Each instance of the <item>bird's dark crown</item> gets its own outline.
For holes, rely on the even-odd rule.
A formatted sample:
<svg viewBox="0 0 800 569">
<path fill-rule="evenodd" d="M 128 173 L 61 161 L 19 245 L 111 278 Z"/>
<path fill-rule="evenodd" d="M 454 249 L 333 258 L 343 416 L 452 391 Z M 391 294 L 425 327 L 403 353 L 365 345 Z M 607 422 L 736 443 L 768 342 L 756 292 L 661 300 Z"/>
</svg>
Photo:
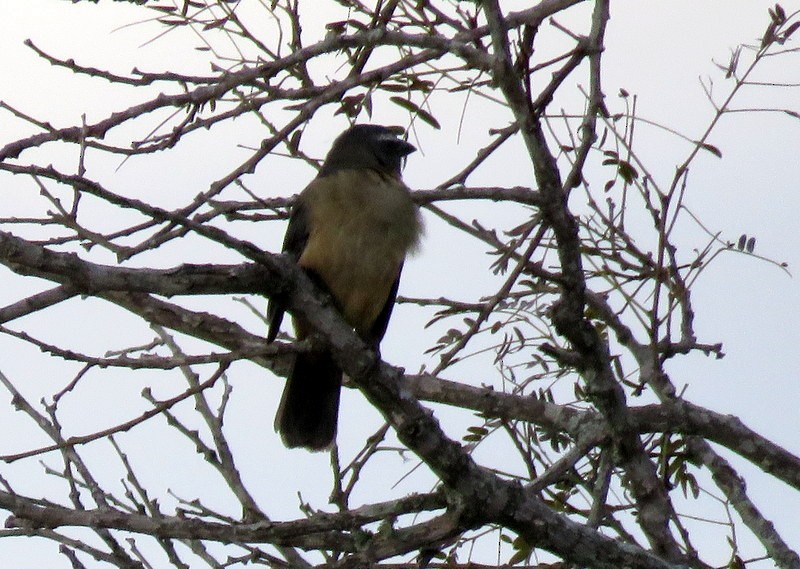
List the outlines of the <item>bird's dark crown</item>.
<svg viewBox="0 0 800 569">
<path fill-rule="evenodd" d="M 325 160 L 319 175 L 326 176 L 341 170 L 352 169 L 372 169 L 399 177 L 403 158 L 416 150 L 414 146 L 399 138 L 398 134 L 403 132 L 401 128 L 367 124 L 360 124 L 352 127 L 344 132 L 336 138 Z"/>
</svg>

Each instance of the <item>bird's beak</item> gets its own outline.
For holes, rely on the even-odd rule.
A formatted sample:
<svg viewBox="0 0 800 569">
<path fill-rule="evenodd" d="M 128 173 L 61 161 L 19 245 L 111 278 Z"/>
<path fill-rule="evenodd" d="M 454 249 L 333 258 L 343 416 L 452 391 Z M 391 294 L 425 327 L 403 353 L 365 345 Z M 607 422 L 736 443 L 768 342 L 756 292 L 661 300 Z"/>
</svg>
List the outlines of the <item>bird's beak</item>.
<svg viewBox="0 0 800 569">
<path fill-rule="evenodd" d="M 398 149 L 400 154 L 404 157 L 416 151 L 416 147 L 405 141 L 399 139 Z"/>
</svg>

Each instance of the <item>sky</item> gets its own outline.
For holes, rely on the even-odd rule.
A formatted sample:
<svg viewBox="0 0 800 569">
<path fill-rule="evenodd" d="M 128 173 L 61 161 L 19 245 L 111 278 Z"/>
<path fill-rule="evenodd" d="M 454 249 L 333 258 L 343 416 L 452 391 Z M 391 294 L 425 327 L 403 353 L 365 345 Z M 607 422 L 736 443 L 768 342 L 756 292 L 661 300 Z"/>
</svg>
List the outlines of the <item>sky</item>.
<svg viewBox="0 0 800 569">
<path fill-rule="evenodd" d="M 722 254 L 699 280 L 693 293 L 700 339 L 723 343 L 726 357 L 720 360 L 694 356 L 672 363 L 667 371 L 692 402 L 741 418 L 748 426 L 798 454 L 800 367 L 796 354 L 800 292 L 795 275 L 800 263 L 797 230 L 800 121 L 779 113 L 758 112 L 726 115 L 709 141 L 722 150 L 722 159 L 703 155 L 693 167 L 687 205 L 723 240 L 735 241 L 741 234 L 757 237 L 756 254 L 788 264 L 790 274 L 763 260 L 734 252 Z M 153 28 L 135 7 L 107 2 L 100 5 L 51 0 L 0 1 L 6 15 L 0 23 L 0 100 L 37 117 L 47 117 L 56 125 L 77 124 L 84 112 L 90 122 L 139 100 L 130 90 L 112 88 L 102 82 L 76 79 L 40 60 L 21 43 L 28 38 L 47 51 L 98 68 L 127 72 L 135 65 L 151 71 L 196 65 L 204 73 L 200 57 L 187 48 L 189 35 L 153 39 Z M 714 113 L 701 84 L 713 78 L 715 94 L 726 92 L 716 63 L 725 65 L 737 44 L 757 42 L 766 24 L 769 2 L 758 0 L 673 0 L 629 0 L 613 2 L 604 57 L 604 86 L 612 109 L 622 110 L 619 88 L 637 96 L 639 116 L 697 138 Z M 324 503 L 328 488 L 313 475 L 328 468 L 325 456 L 285 451 L 271 430 L 271 415 L 281 387 L 276 381 L 265 387 L 259 368 L 244 366 L 235 388 L 258 396 L 236 400 L 227 427 L 254 435 L 237 440 L 245 469 L 273 515 L 296 510 L 296 496 L 274 490 L 299 484 L 305 497 Z M 216 153 L 215 140 L 205 140 L 140 166 L 89 160 L 90 168 L 143 198 L 174 207 L 196 192 L 184 188 L 199 187 L 232 168 L 248 152 L 229 143 L 240 137 L 242 145 L 256 144 L 261 132 L 235 125 L 216 132 L 227 144 L 225 154 Z M 474 243 L 460 243 L 454 255 L 453 233 L 429 215 L 427 236 L 421 253 L 406 264 L 401 295 L 434 297 L 455 289 L 467 300 L 492 287 L 484 265 L 462 262 L 483 255 Z M 25 326 L 89 352 L 96 345 L 123 347 L 133 338 L 145 343 L 153 333 L 96 301 L 87 298 L 26 319 Z M 438 132 L 420 129 L 419 151 L 409 161 L 404 176 L 412 188 L 427 188 L 446 178 L 459 152 L 468 153 L 472 141 L 457 129 L 459 113 L 439 108 L 445 128 Z M 119 372 L 120 382 L 89 378 L 81 398 L 65 403 L 65 415 L 86 430 L 118 422 L 118 409 L 105 403 L 130 395 L 126 418 L 147 408 L 138 395 L 149 376 Z M 384 358 L 413 371 L 434 361 L 422 353 L 443 329 L 421 330 L 425 317 L 400 306 L 383 347 Z M 795 517 L 800 501 L 790 490 L 747 470 L 750 494 L 796 549 L 800 547 Z M 0 370 L 34 392 L 50 393 L 65 380 L 59 362 L 46 362 L 30 349 L 0 360 Z M 641 126 L 638 134 L 642 156 L 661 180 L 668 180 L 690 148 L 656 127 Z M 121 436 L 131 454 L 161 465 L 192 465 L 198 458 L 167 444 L 153 445 L 160 432 L 157 427 L 142 426 L 135 436 Z M 309 171 L 277 162 L 245 180 L 265 196 L 294 194 L 309 179 Z M 68 566 L 66 560 L 44 547 L 34 551 L 20 540 L 0 540 L 0 559 L 13 560 L 15 568 Z M 752 87 L 745 91 L 734 107 L 787 107 L 798 111 L 798 88 Z M 146 482 L 180 488 L 186 495 L 201 494 L 211 478 L 185 476 L 188 466 L 142 472 Z M 0 407 L 0 453 L 19 449 L 42 437 Z M 759 81 L 800 82 L 797 56 L 766 64 L 757 75 Z M 18 300 L 32 285 L 1 269 L 0 304 Z M 209 252 L 186 246 L 156 260 L 166 266 L 186 262 L 209 262 Z M 0 112 L 0 144 L 25 132 L 27 127 Z M 357 441 L 380 425 L 377 413 L 367 411 L 350 436 Z M 4 191 L 12 193 L 20 212 L 29 207 L 18 180 L 3 178 Z M 320 128 L 308 142 L 309 151 L 322 155 L 330 136 Z M 279 248 L 282 227 L 254 237 L 267 249 Z M 393 490 L 397 495 L 426 482 L 424 473 L 416 473 Z M 37 464 L 8 474 L 12 478 L 46 478 Z M 704 245 L 704 232 L 687 225 L 686 246 Z M 528 183 L 526 175 L 502 170 L 504 183 Z M 344 393 L 344 412 L 360 404 L 358 393 Z M 87 454 L 102 465 L 105 450 L 86 448 Z M 75 163 L 75 154 L 49 157 L 59 163 Z M 122 477 L 118 466 L 106 465 L 110 479 Z M 251 329 L 258 330 L 258 320 L 241 315 Z M 796 1 L 782 3 L 788 13 L 800 8 Z M 326 19 L 322 9 L 307 34 Z M 76 323 L 72 315 L 78 307 L 87 319 Z M 469 418 L 454 419 L 454 434 Z M 0 352 L 12 345 L 0 337 Z M 221 251 L 212 260 L 230 261 Z M 359 445 L 345 442 L 344 454 Z M 91 413 L 86 413 L 86 401 L 94 402 Z"/>
</svg>

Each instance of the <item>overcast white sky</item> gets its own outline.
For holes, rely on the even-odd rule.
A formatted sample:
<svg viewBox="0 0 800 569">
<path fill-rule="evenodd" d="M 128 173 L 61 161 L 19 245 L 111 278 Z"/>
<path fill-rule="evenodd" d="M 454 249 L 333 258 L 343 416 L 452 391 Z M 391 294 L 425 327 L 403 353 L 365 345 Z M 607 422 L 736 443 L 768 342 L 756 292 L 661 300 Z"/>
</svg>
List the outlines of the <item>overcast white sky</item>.
<svg viewBox="0 0 800 569">
<path fill-rule="evenodd" d="M 797 356 L 800 289 L 795 278 L 773 266 L 742 254 L 724 254 L 698 282 L 694 295 L 698 331 L 703 341 L 724 343 L 727 355 L 722 361 L 693 356 L 669 367 L 672 377 L 692 401 L 719 411 L 740 416 L 746 424 L 799 455 L 800 361 Z M 757 41 L 766 25 L 768 0 L 627 0 L 614 2 L 607 37 L 604 84 L 612 111 L 622 109 L 615 95 L 621 87 L 638 96 L 639 115 L 698 137 L 713 113 L 698 79 L 714 76 L 720 93 L 726 91 L 714 62 L 725 63 L 736 44 Z M 78 123 L 82 112 L 92 121 L 137 99 L 126 91 L 108 91 L 101 81 L 77 80 L 41 61 L 21 43 L 28 38 L 55 55 L 74 58 L 83 64 L 125 73 L 135 65 L 151 70 L 169 70 L 172 65 L 185 65 L 186 54 L 168 38 L 142 46 L 153 34 L 148 25 L 120 27 L 141 19 L 141 9 L 117 3 L 90 4 L 51 0 L 1 1 L 4 16 L 0 22 L 0 99 L 59 126 Z M 700 159 L 692 172 L 688 204 L 707 226 L 731 241 L 743 233 L 757 237 L 757 254 L 788 263 L 793 275 L 800 265 L 797 213 L 800 209 L 798 149 L 800 145 L 800 121 L 778 114 L 728 115 L 709 141 L 723 151 L 722 161 L 710 155 Z M 251 463 L 264 462 L 265 499 L 270 499 L 270 513 L 279 515 L 295 506 L 296 497 L 277 490 L 308 474 L 326 470 L 326 456 L 284 452 L 270 426 L 279 386 L 274 385 L 267 401 L 240 401 L 240 414 L 231 416 L 233 425 L 253 433 Z M 454 252 L 435 220 L 429 220 L 428 238 L 421 254 L 407 265 L 402 292 L 410 296 L 438 296 L 475 278 L 462 262 L 469 250 Z M 120 168 L 119 184 L 141 187 L 142 198 L 170 204 L 170 184 L 204 184 L 230 169 L 244 153 L 232 154 L 223 165 L 194 150 L 162 163 L 155 159 L 151 170 Z M 460 151 L 455 131 L 446 129 L 419 140 L 421 152 L 410 158 L 405 175 L 410 187 L 432 187 L 448 169 L 448 157 Z M 796 548 L 800 548 L 796 519 L 800 498 L 778 485 L 763 485 L 760 477 L 747 485 L 752 495 Z M 386 339 L 385 357 L 412 370 L 428 361 L 421 353 L 434 334 L 400 332 L 421 323 L 401 310 Z M 666 181 L 689 149 L 657 129 L 640 128 L 643 156 Z M 0 370 L 19 382 L 52 381 L 59 368 L 34 361 L 43 368 L 32 368 L 33 352 L 2 353 L 10 344 L 0 337 Z M 90 343 L 117 332 L 69 319 L 65 312 L 63 318 L 30 319 L 53 339 Z M 66 560 L 52 551 L 33 551 L 23 543 L 0 539 L 0 561 L 16 568 L 42 567 L 42 559 L 55 560 L 49 567 L 67 567 Z M 736 106 L 785 106 L 800 112 L 800 89 L 753 89 Z M 310 174 L 301 170 L 280 178 L 252 176 L 249 187 L 265 187 L 264 196 L 292 194 L 300 190 Z M 19 449 L 20 433 L 28 433 L 8 406 L 0 407 L 0 454 Z M 800 57 L 790 57 L 764 68 L 758 79 L 800 82 Z M 120 386 L 94 384 L 96 407 L 86 419 L 104 425 L 120 420 L 102 409 L 103 397 L 114 397 Z M 0 304 L 18 300 L 27 285 L 0 268 Z M 143 427 L 139 441 L 127 440 L 169 465 L 173 449 L 153 448 Z M 0 145 L 19 135 L 22 125 L 0 112 Z M 310 477 L 303 490 L 323 504 L 327 489 Z M 173 263 L 205 260 L 202 251 L 190 251 Z M 259 370 L 253 367 L 251 377 L 238 378 L 244 384 L 257 387 Z M 782 3 L 787 13 L 800 8 L 798 0 Z M 110 174 L 117 164 L 89 164 Z M 9 192 L 13 180 L 4 177 L 0 191 Z M 328 140 L 320 136 L 317 155 L 327 147 Z M 153 482 L 171 475 L 160 472 L 151 474 Z M 345 407 L 360 395 L 350 393 L 345 396 Z M 138 382 L 129 389 L 133 398 L 142 387 Z M 128 417 L 145 406 L 135 402 Z M 204 481 L 197 480 L 195 490 L 201 495 Z M 192 483 L 182 483 L 181 489 L 191 493 Z M 177 193 L 178 202 L 195 192 Z M 99 315 L 106 309 L 94 302 Z M 232 128 L 221 135 L 235 137 Z M 278 233 L 271 245 L 278 248 Z"/>
</svg>

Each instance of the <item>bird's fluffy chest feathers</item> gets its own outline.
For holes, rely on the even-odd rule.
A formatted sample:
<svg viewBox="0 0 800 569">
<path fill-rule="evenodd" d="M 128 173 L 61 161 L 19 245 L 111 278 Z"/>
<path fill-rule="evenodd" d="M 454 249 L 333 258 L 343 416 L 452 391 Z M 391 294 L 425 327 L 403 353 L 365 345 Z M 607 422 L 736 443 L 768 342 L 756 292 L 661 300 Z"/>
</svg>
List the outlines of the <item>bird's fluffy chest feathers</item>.
<svg viewBox="0 0 800 569">
<path fill-rule="evenodd" d="M 420 231 L 419 214 L 405 186 L 399 180 L 370 171 L 345 170 L 316 180 L 300 196 L 308 217 L 308 240 L 299 260 L 300 266 L 312 270 L 321 277 L 330 290 L 345 318 L 362 335 L 372 326 L 385 303 L 407 253 L 416 247 Z"/>
</svg>

